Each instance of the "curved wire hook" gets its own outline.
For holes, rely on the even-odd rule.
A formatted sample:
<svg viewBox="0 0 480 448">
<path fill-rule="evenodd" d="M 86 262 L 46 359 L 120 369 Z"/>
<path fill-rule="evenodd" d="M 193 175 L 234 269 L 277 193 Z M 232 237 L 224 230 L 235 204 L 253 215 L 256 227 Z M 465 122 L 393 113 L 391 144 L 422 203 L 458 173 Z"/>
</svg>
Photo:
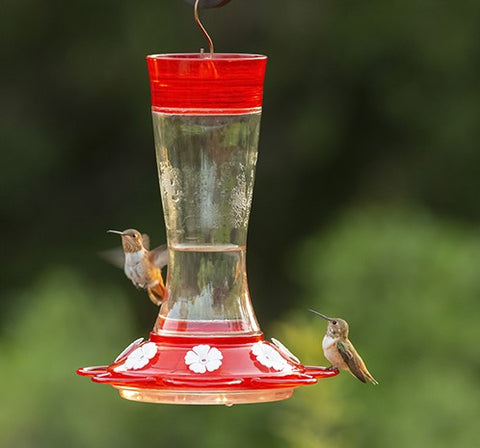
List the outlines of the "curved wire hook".
<svg viewBox="0 0 480 448">
<path fill-rule="evenodd" d="M 194 18 L 197 25 L 200 29 L 207 40 L 209 46 L 210 56 L 213 56 L 214 51 L 214 47 L 213 42 L 211 38 L 205 28 L 202 24 L 199 18 L 198 9 L 198 7 L 200 0 L 196 0 L 194 6 Z"/>
</svg>

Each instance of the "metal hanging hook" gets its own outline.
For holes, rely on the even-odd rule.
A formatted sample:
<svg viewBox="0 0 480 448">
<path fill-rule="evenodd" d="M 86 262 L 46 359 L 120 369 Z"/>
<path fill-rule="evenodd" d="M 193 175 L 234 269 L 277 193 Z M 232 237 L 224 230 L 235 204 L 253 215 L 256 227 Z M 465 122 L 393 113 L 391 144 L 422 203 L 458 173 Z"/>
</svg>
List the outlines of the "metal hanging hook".
<svg viewBox="0 0 480 448">
<path fill-rule="evenodd" d="M 200 29 L 207 40 L 208 41 L 210 56 L 213 57 L 214 49 L 213 41 L 212 40 L 202 23 L 201 23 L 198 12 L 198 8 L 200 1 L 201 0 L 196 0 L 194 6 L 194 18 L 197 25 Z M 202 51 L 200 52 L 203 52 L 203 48 Z"/>
</svg>

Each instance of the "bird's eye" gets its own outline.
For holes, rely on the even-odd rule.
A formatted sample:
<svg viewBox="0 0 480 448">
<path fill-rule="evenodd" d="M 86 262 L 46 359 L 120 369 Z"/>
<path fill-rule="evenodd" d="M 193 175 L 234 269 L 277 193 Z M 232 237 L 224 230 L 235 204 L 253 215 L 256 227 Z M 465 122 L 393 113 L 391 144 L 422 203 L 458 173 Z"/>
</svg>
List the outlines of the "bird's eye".
<svg viewBox="0 0 480 448">
<path fill-rule="evenodd" d="M 138 236 L 135 234 L 133 234 L 132 237 L 135 238 Z"/>
<path fill-rule="evenodd" d="M 336 322 L 335 320 L 331 322 L 335 325 L 337 324 L 337 321 Z"/>
</svg>

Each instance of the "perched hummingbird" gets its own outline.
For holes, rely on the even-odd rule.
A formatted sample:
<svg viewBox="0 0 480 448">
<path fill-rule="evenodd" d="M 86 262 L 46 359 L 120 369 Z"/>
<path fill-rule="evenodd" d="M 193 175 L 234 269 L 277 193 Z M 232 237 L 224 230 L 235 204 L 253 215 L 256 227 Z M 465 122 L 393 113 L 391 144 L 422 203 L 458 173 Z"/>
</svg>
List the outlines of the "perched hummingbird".
<svg viewBox="0 0 480 448">
<path fill-rule="evenodd" d="M 345 320 L 338 318 L 330 318 L 316 311 L 309 309 L 309 311 L 320 316 L 328 321 L 328 327 L 322 342 L 322 346 L 326 359 L 331 363 L 333 367 L 344 370 L 349 370 L 351 374 L 355 376 L 364 383 L 368 380 L 374 385 L 378 384 L 374 377 L 370 374 L 364 362 L 348 338 L 349 330 L 349 325 Z"/>
<path fill-rule="evenodd" d="M 108 233 L 115 233 L 121 235 L 122 240 L 123 252 L 121 249 L 103 252 L 103 256 L 116 265 L 124 269 L 125 274 L 137 288 L 145 289 L 147 292 L 151 301 L 159 307 L 165 294 L 165 287 L 161 270 L 168 262 L 168 252 L 165 244 L 149 251 L 149 238 L 147 234 L 142 234 L 133 228 L 122 231 L 108 230 Z"/>
</svg>

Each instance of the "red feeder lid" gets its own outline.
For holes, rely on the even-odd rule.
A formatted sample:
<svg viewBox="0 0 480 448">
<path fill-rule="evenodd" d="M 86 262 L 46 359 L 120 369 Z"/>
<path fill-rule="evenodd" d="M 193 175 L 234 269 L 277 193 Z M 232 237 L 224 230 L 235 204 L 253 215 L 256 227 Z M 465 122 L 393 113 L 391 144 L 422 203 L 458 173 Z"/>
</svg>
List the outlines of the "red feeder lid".
<svg viewBox="0 0 480 448">
<path fill-rule="evenodd" d="M 200 54 L 163 54 L 147 56 L 147 62 L 151 86 L 152 108 L 157 112 L 187 114 L 238 114 L 254 112 L 261 110 L 263 92 L 263 86 L 267 57 L 262 55 L 250 54 Z"/>
</svg>

